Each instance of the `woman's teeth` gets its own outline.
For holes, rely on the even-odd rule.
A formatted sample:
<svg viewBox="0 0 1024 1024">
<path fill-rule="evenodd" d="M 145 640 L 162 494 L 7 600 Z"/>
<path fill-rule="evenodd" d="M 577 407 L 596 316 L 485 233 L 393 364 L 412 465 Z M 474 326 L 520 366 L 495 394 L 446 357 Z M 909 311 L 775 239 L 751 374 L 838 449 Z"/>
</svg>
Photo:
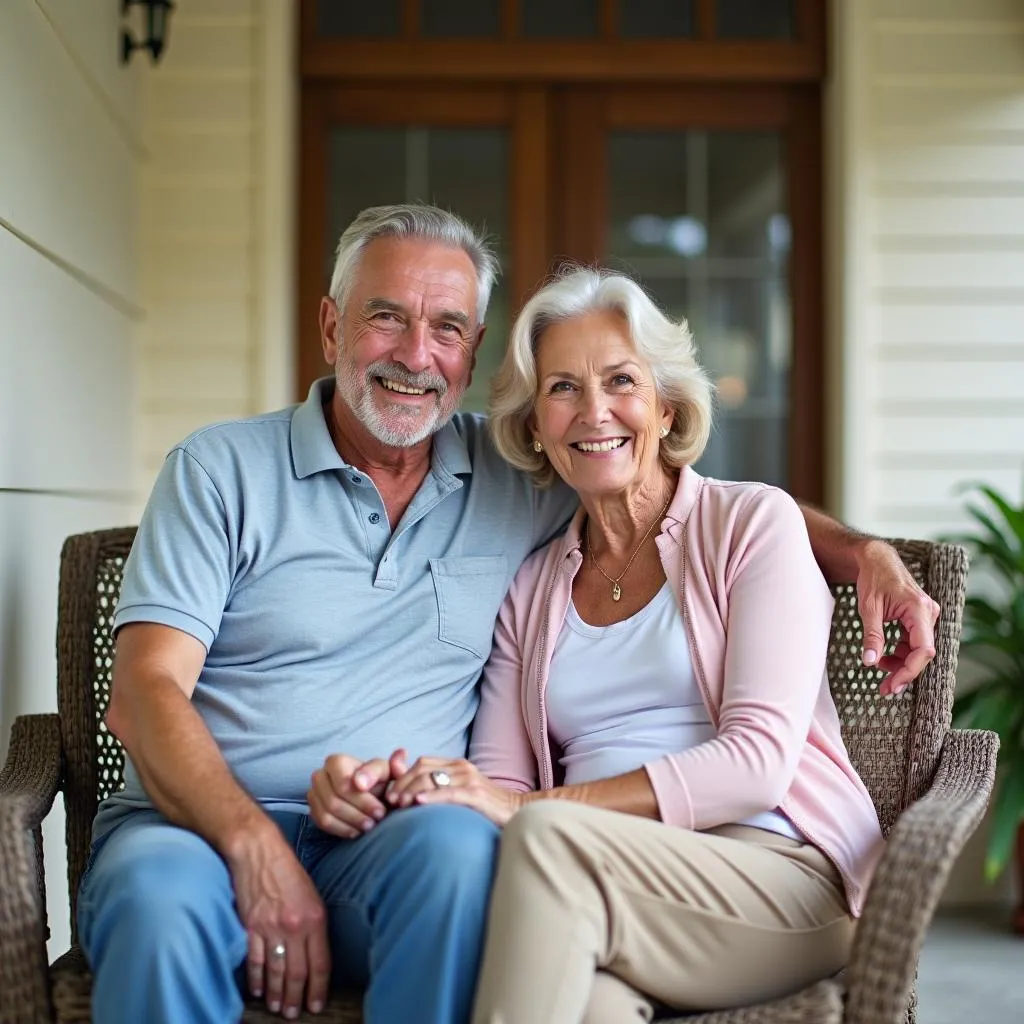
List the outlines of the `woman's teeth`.
<svg viewBox="0 0 1024 1024">
<path fill-rule="evenodd" d="M 594 443 L 581 441 L 574 444 L 575 447 L 584 452 L 607 452 L 618 448 L 626 443 L 626 438 L 616 438 Z"/>
<path fill-rule="evenodd" d="M 408 387 L 397 382 L 384 378 L 377 378 L 385 389 L 404 394 L 415 395 L 425 395 L 427 390 Z"/>
</svg>

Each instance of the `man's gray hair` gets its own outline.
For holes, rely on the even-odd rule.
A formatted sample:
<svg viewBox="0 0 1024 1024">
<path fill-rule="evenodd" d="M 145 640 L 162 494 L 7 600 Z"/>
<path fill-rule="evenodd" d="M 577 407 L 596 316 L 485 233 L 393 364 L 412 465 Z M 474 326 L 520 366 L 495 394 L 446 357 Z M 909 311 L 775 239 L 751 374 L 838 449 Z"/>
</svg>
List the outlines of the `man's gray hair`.
<svg viewBox="0 0 1024 1024">
<path fill-rule="evenodd" d="M 344 307 L 364 249 L 374 239 L 385 237 L 422 239 L 462 250 L 469 256 L 476 270 L 477 282 L 477 322 L 483 322 L 493 286 L 500 269 L 498 260 L 486 238 L 456 214 L 431 205 L 413 203 L 371 207 L 360 212 L 344 231 L 339 240 L 330 286 L 330 296 L 341 311 Z"/>
</svg>

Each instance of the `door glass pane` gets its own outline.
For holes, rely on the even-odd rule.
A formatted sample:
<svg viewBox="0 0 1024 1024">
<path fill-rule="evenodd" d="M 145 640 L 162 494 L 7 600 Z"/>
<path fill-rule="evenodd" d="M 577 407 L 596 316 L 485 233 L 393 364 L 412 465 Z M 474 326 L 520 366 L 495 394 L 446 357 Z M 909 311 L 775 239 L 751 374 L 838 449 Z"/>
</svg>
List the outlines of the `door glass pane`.
<svg viewBox="0 0 1024 1024">
<path fill-rule="evenodd" d="M 320 0 L 317 4 L 317 33 L 324 36 L 385 37 L 399 35 L 401 26 L 401 0 L 375 0 L 369 3 L 364 0 Z"/>
<path fill-rule="evenodd" d="M 774 133 L 689 131 L 651 132 L 617 131 L 608 136 L 609 218 L 606 228 L 609 264 L 633 272 L 670 316 L 687 318 L 698 346 L 699 358 L 717 386 L 715 426 L 708 448 L 697 466 L 700 472 L 723 479 L 753 479 L 784 486 L 787 481 L 788 388 L 791 344 L 791 319 L 788 280 L 789 223 L 785 203 L 785 174 L 780 137 Z"/>
<path fill-rule="evenodd" d="M 744 39 L 789 39 L 794 37 L 794 13 L 792 0 L 716 0 L 716 35 L 721 38 Z"/>
<path fill-rule="evenodd" d="M 619 5 L 619 31 L 623 38 L 678 38 L 691 36 L 693 31 L 693 0 L 630 0 Z"/>
<path fill-rule="evenodd" d="M 329 277 L 339 234 L 360 210 L 368 206 L 422 200 L 450 209 L 488 233 L 497 252 L 503 272 L 492 293 L 486 317 L 487 331 L 479 352 L 473 381 L 462 407 L 480 412 L 486 408 L 489 380 L 501 360 L 509 326 L 506 286 L 509 270 L 508 247 L 508 137 L 503 129 L 447 129 L 419 126 L 376 128 L 338 126 L 331 131 L 328 155 L 328 250 L 325 254 L 325 273 Z"/>
<path fill-rule="evenodd" d="M 430 37 L 493 37 L 500 35 L 501 23 L 501 0 L 422 0 L 422 19 L 423 35 Z"/>
<path fill-rule="evenodd" d="M 585 38 L 597 36 L 598 28 L 598 0 L 522 0 L 522 34 L 527 37 L 570 38 Z"/>
</svg>

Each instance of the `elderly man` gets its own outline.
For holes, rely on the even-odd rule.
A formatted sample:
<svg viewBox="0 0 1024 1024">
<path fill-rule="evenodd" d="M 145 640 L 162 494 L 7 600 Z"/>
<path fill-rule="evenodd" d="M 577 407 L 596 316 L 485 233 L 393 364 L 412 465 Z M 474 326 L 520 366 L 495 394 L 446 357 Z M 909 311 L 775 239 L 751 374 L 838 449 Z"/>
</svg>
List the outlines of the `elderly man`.
<svg viewBox="0 0 1024 1024">
<path fill-rule="evenodd" d="M 156 483 L 128 563 L 116 617 L 117 653 L 108 723 L 130 755 L 124 790 L 101 805 L 79 904 L 80 935 L 94 973 L 94 1019 L 105 1022 L 222 1022 L 239 1019 L 244 986 L 288 1019 L 323 1008 L 329 981 L 365 987 L 365 1018 L 371 1024 L 447 1024 L 469 1018 L 498 834 L 481 814 L 452 805 L 385 812 L 384 789 L 417 755 L 463 756 L 497 609 L 522 559 L 564 527 L 575 501 L 561 488 L 540 492 L 496 455 L 479 417 L 455 412 L 470 379 L 497 264 L 482 240 L 458 218 L 429 206 L 370 208 L 341 237 L 329 296 L 320 304 L 321 343 L 335 378 L 318 381 L 298 407 L 201 430 L 171 451 Z M 880 658 L 882 616 L 902 618 L 910 641 L 891 664 L 890 688 L 905 686 L 930 658 L 935 609 L 910 580 L 892 550 L 808 512 L 815 552 L 828 575 L 858 579 L 868 638 L 866 660 Z"/>
</svg>

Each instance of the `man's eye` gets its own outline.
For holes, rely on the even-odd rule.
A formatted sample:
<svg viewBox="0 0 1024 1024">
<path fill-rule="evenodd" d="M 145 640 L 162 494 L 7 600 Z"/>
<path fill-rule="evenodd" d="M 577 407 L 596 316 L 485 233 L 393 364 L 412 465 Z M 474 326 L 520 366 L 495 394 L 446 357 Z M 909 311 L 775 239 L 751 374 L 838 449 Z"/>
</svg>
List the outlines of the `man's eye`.
<svg viewBox="0 0 1024 1024">
<path fill-rule="evenodd" d="M 395 313 L 387 311 L 380 311 L 374 315 L 374 320 L 385 322 L 398 322 L 399 318 Z"/>
<path fill-rule="evenodd" d="M 462 332 L 459 325 L 452 323 L 443 323 L 438 326 L 440 331 L 451 336 L 461 336 Z"/>
</svg>

